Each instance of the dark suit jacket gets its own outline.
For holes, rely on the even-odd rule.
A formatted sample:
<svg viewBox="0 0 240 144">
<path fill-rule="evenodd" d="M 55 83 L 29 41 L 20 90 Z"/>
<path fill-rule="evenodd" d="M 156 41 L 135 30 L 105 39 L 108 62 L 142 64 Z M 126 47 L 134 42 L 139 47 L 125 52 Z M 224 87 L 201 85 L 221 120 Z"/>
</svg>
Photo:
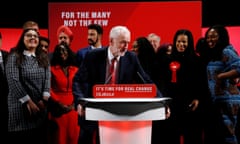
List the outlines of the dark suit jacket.
<svg viewBox="0 0 240 144">
<path fill-rule="evenodd" d="M 102 48 L 100 49 L 95 49 L 88 52 L 86 54 L 82 64 L 78 70 L 78 71 L 73 79 L 73 86 L 72 88 L 74 97 L 75 105 L 76 107 L 80 102 L 84 107 L 84 102 L 79 99 L 82 98 L 93 97 L 92 88 L 95 84 L 106 84 L 106 73 L 108 57 L 108 48 Z M 153 83 L 149 76 L 144 72 L 141 66 L 135 53 L 131 52 L 126 52 L 124 56 L 120 57 L 119 62 L 118 74 L 117 83 L 120 84 L 149 83 Z M 98 128 L 97 121 L 88 121 L 84 116 L 79 118 L 79 124 L 81 128 L 80 140 L 84 143 L 88 143 L 93 139 L 94 131 L 98 132 Z M 99 137 L 97 133 L 97 138 L 96 143 L 98 143 L 98 139 Z"/>
<path fill-rule="evenodd" d="M 82 65 L 81 66 L 75 76 L 73 80 L 73 93 L 75 97 L 75 101 L 77 105 L 80 98 L 93 97 L 92 91 L 92 87 L 96 84 L 102 84 L 106 83 L 106 76 L 107 58 L 108 60 L 107 52 L 108 48 L 103 48 L 105 49 L 97 49 L 93 50 L 86 54 L 85 58 Z M 138 59 L 135 53 L 129 51 L 125 53 L 125 55 L 120 57 L 119 64 L 119 68 L 117 82 L 119 84 L 127 84 L 148 83 L 153 83 L 153 82 L 150 78 L 144 71 L 140 64 Z M 161 93 L 159 91 L 158 96 L 161 97 Z"/>
<path fill-rule="evenodd" d="M 88 51 L 92 50 L 91 46 L 90 45 L 84 48 L 79 49 L 76 53 L 77 59 L 78 64 L 81 65 L 85 56 Z M 106 47 L 101 47 L 104 48 Z"/>
</svg>

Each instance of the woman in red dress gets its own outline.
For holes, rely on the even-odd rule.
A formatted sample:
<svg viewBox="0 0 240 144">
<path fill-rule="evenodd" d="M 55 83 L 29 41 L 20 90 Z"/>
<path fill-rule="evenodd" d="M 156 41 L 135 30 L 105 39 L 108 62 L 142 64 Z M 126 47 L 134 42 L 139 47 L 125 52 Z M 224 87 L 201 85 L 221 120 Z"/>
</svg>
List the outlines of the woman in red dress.
<svg viewBox="0 0 240 144">
<path fill-rule="evenodd" d="M 79 135 L 80 128 L 78 124 L 78 114 L 74 107 L 74 99 L 72 93 L 72 79 L 78 69 L 76 62 L 76 57 L 72 50 L 69 47 L 69 46 L 63 43 L 56 46 L 54 50 L 52 59 L 51 60 L 51 97 L 49 105 L 49 118 L 52 123 L 56 124 L 55 130 L 51 130 L 50 143 L 65 144 L 77 144 Z"/>
</svg>

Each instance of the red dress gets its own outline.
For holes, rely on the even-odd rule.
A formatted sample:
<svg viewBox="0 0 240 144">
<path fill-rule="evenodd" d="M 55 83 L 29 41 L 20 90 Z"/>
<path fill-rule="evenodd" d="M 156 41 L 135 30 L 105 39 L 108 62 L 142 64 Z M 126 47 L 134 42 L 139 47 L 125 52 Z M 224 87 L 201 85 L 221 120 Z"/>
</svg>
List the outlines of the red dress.
<svg viewBox="0 0 240 144">
<path fill-rule="evenodd" d="M 73 105 L 74 98 L 72 92 L 72 80 L 74 76 L 78 69 L 77 67 L 71 66 L 67 67 L 68 74 L 66 75 L 63 70 L 61 66 L 51 66 L 51 98 L 55 101 L 59 102 L 65 105 L 71 106 L 72 104 L 73 108 L 70 112 L 66 113 L 59 117 L 56 117 L 52 116 L 49 112 L 49 119 L 57 124 L 58 128 L 54 133 L 55 133 L 56 138 L 57 139 L 53 140 L 59 144 L 77 144 L 78 142 L 79 135 L 80 131 L 80 128 L 78 124 L 78 114 Z"/>
</svg>

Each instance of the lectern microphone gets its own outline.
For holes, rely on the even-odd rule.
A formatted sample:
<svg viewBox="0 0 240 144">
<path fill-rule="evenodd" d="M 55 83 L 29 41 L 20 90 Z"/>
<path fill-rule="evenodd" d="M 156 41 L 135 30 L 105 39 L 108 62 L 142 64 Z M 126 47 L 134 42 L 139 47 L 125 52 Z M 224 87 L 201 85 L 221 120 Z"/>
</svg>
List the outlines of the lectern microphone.
<svg viewBox="0 0 240 144">
<path fill-rule="evenodd" d="M 110 81 L 112 77 L 112 74 L 110 74 L 107 78 L 104 84 L 108 84 Z"/>
<path fill-rule="evenodd" d="M 142 76 L 138 71 L 137 74 L 139 78 L 140 78 L 144 85 L 145 83 L 146 85 L 146 82 Z"/>
</svg>

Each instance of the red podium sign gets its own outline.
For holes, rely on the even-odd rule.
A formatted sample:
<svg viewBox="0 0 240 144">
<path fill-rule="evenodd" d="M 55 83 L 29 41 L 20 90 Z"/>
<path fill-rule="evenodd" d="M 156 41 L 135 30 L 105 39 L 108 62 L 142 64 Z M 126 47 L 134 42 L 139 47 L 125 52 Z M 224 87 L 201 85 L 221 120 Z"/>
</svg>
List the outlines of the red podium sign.
<svg viewBox="0 0 240 144">
<path fill-rule="evenodd" d="M 153 84 L 105 84 L 103 85 L 95 85 L 93 88 L 93 94 L 94 98 L 150 98 L 155 97 L 157 93 L 157 89 L 155 85 Z"/>
</svg>

